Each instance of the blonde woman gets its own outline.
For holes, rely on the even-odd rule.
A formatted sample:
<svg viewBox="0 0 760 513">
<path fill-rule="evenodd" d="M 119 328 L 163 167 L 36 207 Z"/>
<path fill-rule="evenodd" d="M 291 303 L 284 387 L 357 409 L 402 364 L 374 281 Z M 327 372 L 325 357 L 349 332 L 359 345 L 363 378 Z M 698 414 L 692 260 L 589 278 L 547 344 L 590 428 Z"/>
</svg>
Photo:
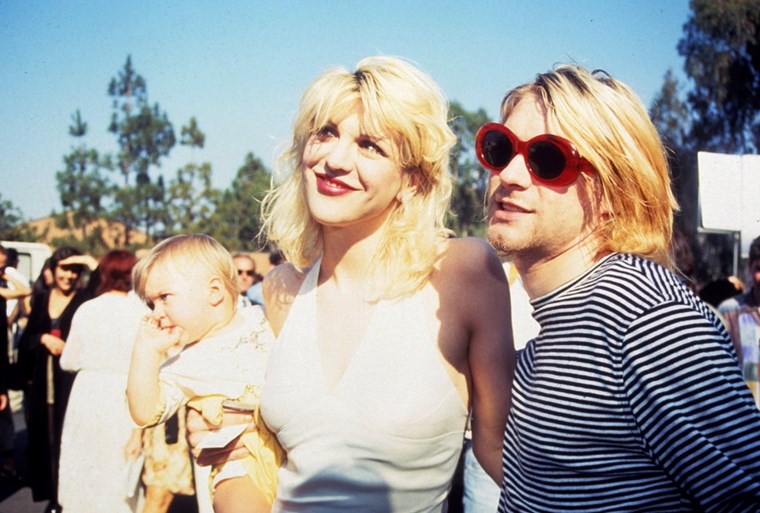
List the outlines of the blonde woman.
<svg viewBox="0 0 760 513">
<path fill-rule="evenodd" d="M 291 144 L 280 161 L 280 183 L 264 202 L 265 228 L 270 241 L 283 250 L 288 262 L 269 273 L 264 282 L 266 313 L 277 337 L 260 403 L 263 416 L 287 453 L 287 460 L 281 467 L 273 511 L 443 511 L 471 410 L 474 414 L 473 436 L 476 455 L 494 480 L 501 480 L 500 443 L 509 406 L 513 353 L 507 283 L 496 253 L 482 240 L 450 238 L 443 224 L 452 188 L 448 172 L 449 154 L 455 138 L 447 123 L 447 100 L 429 76 L 402 59 L 375 56 L 359 62 L 356 71 L 333 69 L 318 77 L 303 94 Z"/>
</svg>

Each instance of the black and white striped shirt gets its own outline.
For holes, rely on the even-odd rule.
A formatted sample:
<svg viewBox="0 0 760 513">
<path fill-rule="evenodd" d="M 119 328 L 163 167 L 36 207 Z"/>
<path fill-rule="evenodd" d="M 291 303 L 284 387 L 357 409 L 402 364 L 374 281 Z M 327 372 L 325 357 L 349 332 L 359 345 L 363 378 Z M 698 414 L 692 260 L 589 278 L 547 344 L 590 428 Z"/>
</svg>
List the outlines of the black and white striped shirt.
<svg viewBox="0 0 760 513">
<path fill-rule="evenodd" d="M 632 255 L 614 254 L 604 259 L 583 275 L 533 303 L 541 331 L 519 357 L 513 391 L 513 402 L 506 430 L 503 451 L 504 476 L 499 512 L 613 512 L 760 511 L 760 416 L 739 369 L 732 344 L 720 321 L 675 275 L 656 264 Z"/>
</svg>

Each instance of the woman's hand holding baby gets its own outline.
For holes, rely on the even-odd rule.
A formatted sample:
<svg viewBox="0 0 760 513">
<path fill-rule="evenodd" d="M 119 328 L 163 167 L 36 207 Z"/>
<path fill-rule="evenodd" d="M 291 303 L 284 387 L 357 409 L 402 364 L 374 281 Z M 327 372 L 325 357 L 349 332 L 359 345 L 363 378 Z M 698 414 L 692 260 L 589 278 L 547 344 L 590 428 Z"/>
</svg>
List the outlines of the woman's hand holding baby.
<svg viewBox="0 0 760 513">
<path fill-rule="evenodd" d="M 199 450 L 198 445 L 210 432 L 219 428 L 205 420 L 200 413 L 192 409 L 188 409 L 186 420 L 187 440 L 193 454 L 199 465 L 217 465 L 232 460 L 240 459 L 250 454 L 239 436 L 222 448 L 214 449 L 208 448 Z M 225 411 L 222 420 L 222 426 L 228 426 L 247 423 L 247 427 L 244 432 L 251 432 L 257 430 L 251 413 Z"/>
</svg>

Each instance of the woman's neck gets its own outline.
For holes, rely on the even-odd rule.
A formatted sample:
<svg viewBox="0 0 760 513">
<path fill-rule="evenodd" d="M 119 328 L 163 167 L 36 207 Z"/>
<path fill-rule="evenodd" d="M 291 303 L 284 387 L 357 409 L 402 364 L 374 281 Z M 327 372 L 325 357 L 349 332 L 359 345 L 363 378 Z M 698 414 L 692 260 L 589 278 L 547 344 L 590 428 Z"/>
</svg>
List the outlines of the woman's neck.
<svg viewBox="0 0 760 513">
<path fill-rule="evenodd" d="M 381 230 L 375 230 L 369 233 L 358 232 L 354 230 L 341 228 L 325 227 L 323 234 L 323 254 L 320 269 L 320 282 L 331 279 L 337 282 L 342 281 L 363 282 L 376 254 L 381 235 Z"/>
<path fill-rule="evenodd" d="M 68 298 L 72 297 L 76 290 L 73 286 L 71 289 L 65 291 L 57 287 L 53 287 L 52 289 L 51 287 L 51 295 L 54 296 L 64 298 Z"/>
</svg>

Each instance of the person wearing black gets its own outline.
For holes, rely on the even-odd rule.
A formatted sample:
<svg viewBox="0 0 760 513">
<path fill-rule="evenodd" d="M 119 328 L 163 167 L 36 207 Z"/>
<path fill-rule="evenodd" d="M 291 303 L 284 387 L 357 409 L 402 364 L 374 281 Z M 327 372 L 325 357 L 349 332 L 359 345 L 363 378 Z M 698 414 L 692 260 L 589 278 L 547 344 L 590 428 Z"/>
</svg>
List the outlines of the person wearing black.
<svg viewBox="0 0 760 513">
<path fill-rule="evenodd" d="M 28 445 L 29 478 L 34 501 L 49 500 L 46 512 L 58 512 L 62 510 L 57 502 L 57 474 L 61 432 L 68 398 L 75 374 L 60 369 L 59 359 L 69 332 L 73 316 L 79 306 L 92 296 L 90 290 L 79 289 L 79 281 L 87 265 L 92 270 L 97 264 L 94 260 L 71 247 L 60 247 L 51 256 L 51 268 L 55 280 L 50 289 L 35 294 L 27 326 L 19 343 L 19 356 L 26 377 Z"/>
<path fill-rule="evenodd" d="M 19 482 L 19 478 L 15 472 L 14 455 L 14 427 L 8 392 L 11 385 L 10 377 L 11 373 L 9 358 L 9 325 L 7 313 L 7 300 L 17 300 L 22 301 L 24 297 L 30 294 L 31 290 L 12 275 L 5 272 L 8 261 L 8 250 L 0 244 L 0 478 Z"/>
</svg>

